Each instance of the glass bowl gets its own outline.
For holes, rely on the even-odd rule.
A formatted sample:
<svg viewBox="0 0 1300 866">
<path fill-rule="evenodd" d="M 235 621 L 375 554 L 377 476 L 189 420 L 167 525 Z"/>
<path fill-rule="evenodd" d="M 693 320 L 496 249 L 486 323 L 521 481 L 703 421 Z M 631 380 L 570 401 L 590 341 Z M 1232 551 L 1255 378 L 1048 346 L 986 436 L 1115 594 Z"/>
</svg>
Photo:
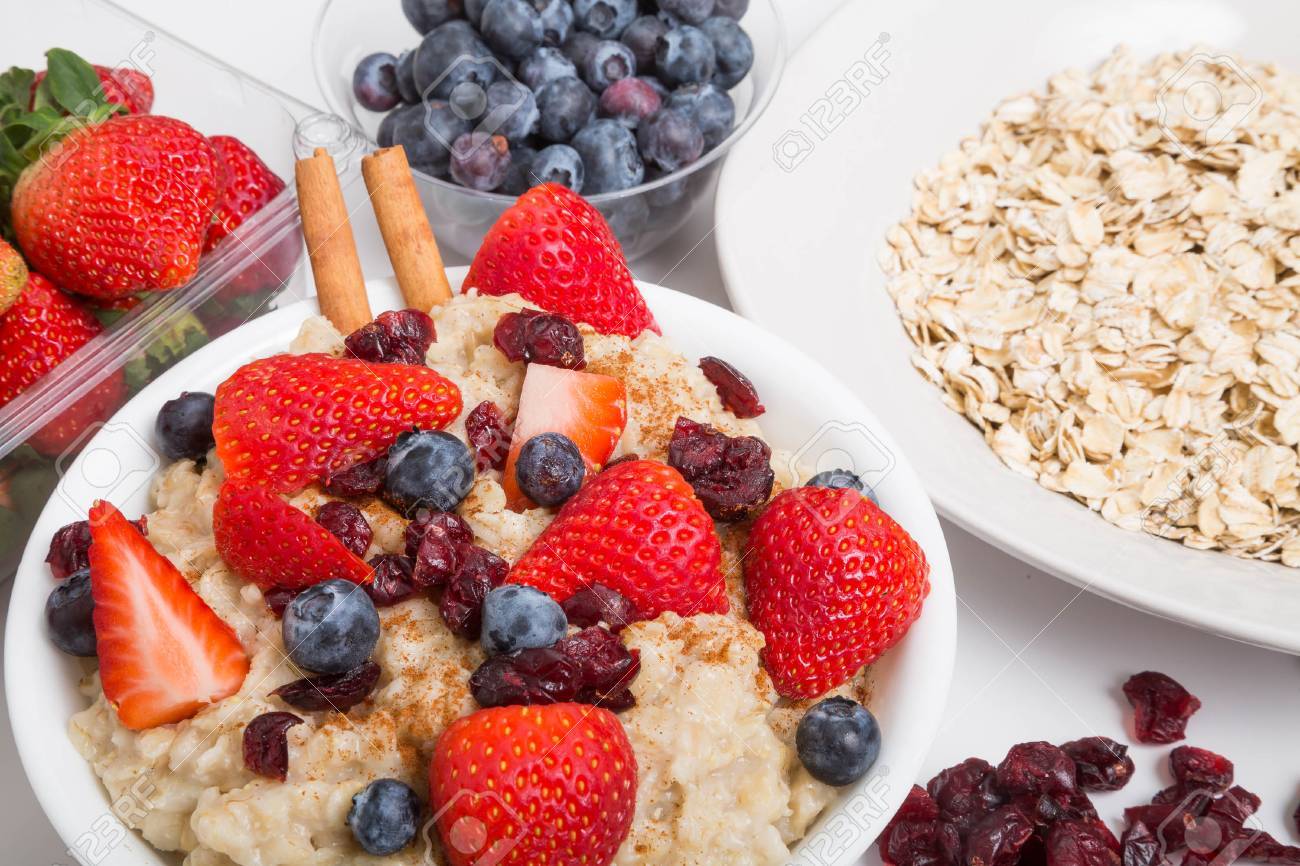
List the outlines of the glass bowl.
<svg viewBox="0 0 1300 866">
<path fill-rule="evenodd" d="M 783 24 L 773 0 L 753 0 L 742 24 L 754 43 L 755 59 L 750 75 L 729 92 L 736 104 L 736 126 L 725 140 L 686 169 L 626 190 L 588 196 L 613 227 L 629 260 L 647 254 L 671 236 L 710 195 L 715 177 L 728 151 L 749 131 L 771 101 L 784 70 L 786 46 Z M 407 21 L 397 0 L 328 0 L 316 22 L 313 50 L 315 76 L 329 108 L 361 132 L 373 148 L 382 115 L 357 106 L 350 85 L 356 62 L 370 53 L 385 51 L 395 54 L 418 45 L 420 36 Z M 488 229 L 514 200 L 514 196 L 476 191 L 416 170 L 417 185 L 441 246 L 471 259 Z"/>
</svg>

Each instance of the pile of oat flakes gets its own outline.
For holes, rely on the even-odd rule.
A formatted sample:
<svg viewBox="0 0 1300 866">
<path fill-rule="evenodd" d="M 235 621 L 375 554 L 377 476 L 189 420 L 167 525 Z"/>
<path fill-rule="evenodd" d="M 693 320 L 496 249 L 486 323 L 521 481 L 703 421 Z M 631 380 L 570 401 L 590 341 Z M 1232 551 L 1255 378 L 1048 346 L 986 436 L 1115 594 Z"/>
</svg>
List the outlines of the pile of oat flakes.
<svg viewBox="0 0 1300 866">
<path fill-rule="evenodd" d="M 1179 540 L 1189 546 L 1300 566 L 1300 184 L 1300 78 L 1278 69 L 1193 50 L 1141 62 L 1121 48 L 1092 72 L 1068 70 L 1051 78 L 1045 92 L 1017 96 L 1000 104 L 981 132 L 916 180 L 913 213 L 891 230 L 880 260 L 905 327 L 916 343 L 914 364 L 943 391 L 946 403 L 975 423 L 1005 465 L 1086 504 L 1115 525 Z M 1213 128 L 1204 120 L 1224 111 L 1238 112 Z"/>
</svg>

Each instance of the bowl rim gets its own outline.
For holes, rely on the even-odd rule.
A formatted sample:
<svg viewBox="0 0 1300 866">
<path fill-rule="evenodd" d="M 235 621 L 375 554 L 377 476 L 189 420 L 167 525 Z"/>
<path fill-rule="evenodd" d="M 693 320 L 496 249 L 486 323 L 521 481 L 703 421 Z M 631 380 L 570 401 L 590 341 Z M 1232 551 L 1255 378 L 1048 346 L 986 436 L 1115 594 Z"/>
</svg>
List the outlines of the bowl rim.
<svg viewBox="0 0 1300 866">
<path fill-rule="evenodd" d="M 775 47 L 769 80 L 763 90 L 756 90 L 750 109 L 724 140 L 687 167 L 627 189 L 583 196 L 594 205 L 609 204 L 648 193 L 687 179 L 723 158 L 738 141 L 754 126 L 770 105 L 782 81 L 788 57 L 788 35 L 783 16 L 775 0 L 751 0 L 751 5 L 760 4 L 771 14 L 774 23 Z M 324 54 L 321 34 L 332 11 L 354 0 L 327 0 L 316 16 L 312 32 L 313 75 L 328 109 L 343 120 L 371 149 L 379 147 L 378 142 L 356 124 L 353 104 L 340 104 L 334 97 L 330 84 L 331 72 Z M 479 191 L 426 173 L 412 165 L 412 174 L 420 181 L 455 194 L 505 207 L 514 202 L 518 196 L 492 191 Z"/>
<path fill-rule="evenodd" d="M 679 321 L 700 321 L 692 332 L 731 330 L 736 345 L 753 346 L 751 364 L 766 356 L 808 374 L 821 373 L 815 389 L 819 404 L 833 406 L 841 418 L 859 418 L 898 459 L 884 484 L 899 491 L 899 511 L 908 510 L 909 532 L 923 541 L 931 569 L 931 591 L 921 615 L 902 642 L 875 663 L 872 694 L 897 690 L 906 724 L 894 728 L 877 768 L 830 803 L 796 848 L 790 864 L 849 866 L 867 849 L 897 809 L 923 765 L 941 723 L 955 663 L 957 626 L 955 585 L 946 542 L 934 508 L 897 442 L 861 400 L 802 350 L 732 312 L 681 292 L 638 281 L 650 304 Z M 52 583 L 44 565 L 44 545 L 56 527 L 75 515 L 67 499 L 56 492 L 42 512 L 26 548 L 16 576 L 6 626 L 4 661 L 8 712 L 20 760 L 37 799 L 59 835 L 74 848 L 87 836 L 87 828 L 112 820 L 110 833 L 124 841 L 100 861 L 100 866 L 138 866 L 142 863 L 170 863 L 172 855 L 154 848 L 121 823 L 103 785 L 66 736 L 67 718 L 55 725 L 56 750 L 51 757 L 49 705 L 30 696 L 49 692 L 50 674 L 85 666 L 55 651 L 45 638 L 43 618 L 38 612 Z M 252 357 L 287 348 L 301 321 L 319 311 L 310 297 L 264 316 L 220 338 L 181 362 L 130 400 L 105 426 L 123 423 L 191 379 L 204 383 Z M 367 280 L 376 309 L 386 309 L 401 301 L 393 278 Z M 59 484 L 78 477 L 79 462 L 96 447 L 93 439 Z M 447 270 L 455 291 L 459 292 L 468 267 Z M 70 696 L 79 708 L 86 704 L 71 691 L 59 689 L 55 704 Z M 33 664 L 32 645 L 44 650 L 46 662 Z M 65 689 L 77 690 L 76 680 L 68 675 Z M 795 408 L 790 418 L 807 414 Z M 844 846 L 828 854 L 830 844 Z"/>
</svg>

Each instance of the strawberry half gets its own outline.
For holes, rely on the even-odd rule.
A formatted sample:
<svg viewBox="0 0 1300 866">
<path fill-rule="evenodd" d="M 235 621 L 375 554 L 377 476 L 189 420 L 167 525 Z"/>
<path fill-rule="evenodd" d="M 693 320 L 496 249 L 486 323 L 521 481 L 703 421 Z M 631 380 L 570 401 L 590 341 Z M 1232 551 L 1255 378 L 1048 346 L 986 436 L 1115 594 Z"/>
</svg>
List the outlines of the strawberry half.
<svg viewBox="0 0 1300 866">
<path fill-rule="evenodd" d="M 189 719 L 204 706 L 237 693 L 249 672 L 249 661 L 236 634 L 191 587 L 176 567 L 110 504 L 100 500 L 89 511 L 92 543 L 89 554 L 100 676 L 105 696 L 114 707 L 124 727 L 139 730 Z"/>
<path fill-rule="evenodd" d="M 269 169 L 257 154 L 239 139 L 231 136 L 213 136 L 208 138 L 218 157 L 218 178 L 221 194 L 211 225 L 207 230 L 203 249 L 204 253 L 210 252 L 218 243 L 269 202 L 285 188 L 285 182 Z"/>
<path fill-rule="evenodd" d="M 629 272 L 620 244 L 601 214 L 582 197 L 557 184 L 542 184 L 529 190 L 501 215 L 485 237 L 473 261 L 465 283 L 485 295 L 520 294 L 533 305 L 594 326 L 599 332 L 636 337 L 647 328 L 659 334 L 659 328 Z"/>
<path fill-rule="evenodd" d="M 373 570 L 334 535 L 306 514 L 262 487 L 242 487 L 228 481 L 223 484 L 213 511 L 213 530 L 216 549 L 223 560 L 237 573 L 266 591 L 273 589 L 299 590 L 325 580 L 338 578 L 361 584 L 370 579 Z"/>
<path fill-rule="evenodd" d="M 514 706 L 485 709 L 459 719 L 444 731 L 436 744 L 429 772 L 430 804 L 445 854 L 453 866 L 507 862 L 513 866 L 609 866 L 629 832 L 635 809 L 638 770 L 632 747 L 617 717 L 604 708 L 564 703 L 544 706 Z"/>
<path fill-rule="evenodd" d="M 274 492 L 293 492 L 336 472 L 383 455 L 399 434 L 416 426 L 422 429 L 442 429 L 459 415 L 462 405 L 459 387 L 430 368 L 399 364 L 372 363 L 320 354 L 274 356 L 257 360 L 240 368 L 217 388 L 213 429 L 217 452 L 229 478 L 243 484 L 263 485 Z"/>
<path fill-rule="evenodd" d="M 790 698 L 814 698 L 843 683 L 899 641 L 919 615 L 930 588 L 928 563 L 918 543 L 888 515 L 856 490 L 804 487 L 785 491 L 773 499 L 752 526 L 745 559 L 745 584 L 750 620 L 765 636 L 764 663 L 779 693 Z"/>
<path fill-rule="evenodd" d="M 586 463 L 589 475 L 599 471 L 614 450 L 627 423 L 626 389 L 621 381 L 613 377 L 576 371 L 540 364 L 530 364 L 527 369 L 502 481 L 510 508 L 521 511 L 534 505 L 519 489 L 515 473 L 515 465 L 520 450 L 529 439 L 541 433 L 552 432 L 564 434 L 576 444 Z"/>
<path fill-rule="evenodd" d="M 599 583 L 628 597 L 648 620 L 669 609 L 685 617 L 700 613 L 726 613 L 728 605 L 721 565 L 721 546 L 710 518 L 688 484 L 676 470 L 659 462 L 641 460 L 619 463 L 598 474 L 564 504 L 555 519 L 514 566 L 506 582 L 532 585 L 562 602 L 579 589 Z"/>
</svg>

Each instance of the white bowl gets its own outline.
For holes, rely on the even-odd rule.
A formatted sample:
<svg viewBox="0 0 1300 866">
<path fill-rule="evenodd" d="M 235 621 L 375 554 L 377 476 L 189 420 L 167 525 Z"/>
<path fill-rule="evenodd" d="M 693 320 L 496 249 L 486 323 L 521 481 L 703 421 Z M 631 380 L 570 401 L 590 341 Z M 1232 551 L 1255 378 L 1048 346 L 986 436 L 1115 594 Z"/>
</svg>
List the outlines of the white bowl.
<svg viewBox="0 0 1300 866">
<path fill-rule="evenodd" d="M 972 425 L 940 402 L 941 391 L 922 378 L 909 362 L 912 350 L 874 259 L 888 228 L 910 210 L 914 177 L 970 136 L 1002 97 L 1042 87 L 1050 74 L 1070 66 L 1091 67 L 1124 42 L 1141 58 L 1202 43 L 1300 71 L 1300 45 L 1291 36 L 1300 22 L 1296 4 L 1218 0 L 1063 0 L 1051 3 L 1011 0 L 996 7 L 921 0 L 910 3 L 850 3 L 828 20 L 792 58 L 774 104 L 729 159 L 720 178 L 716 215 L 719 258 L 734 307 L 745 316 L 800 346 L 839 375 L 869 405 L 888 418 L 942 515 L 1021 560 L 1118 602 L 1241 641 L 1300 654 L 1300 570 L 1186 548 L 1174 542 L 1117 528 L 1066 496 L 1052 493 L 1003 466 Z M 866 66 L 884 72 L 865 96 L 845 83 Z M 800 214 L 800 219 L 773 219 L 771 214 Z"/>
<path fill-rule="evenodd" d="M 734 363 L 754 380 L 769 410 L 763 419 L 766 438 L 775 447 L 797 452 L 811 464 L 818 454 L 887 470 L 876 489 L 883 505 L 922 544 L 931 564 L 932 590 L 921 616 L 904 640 L 873 667 L 873 695 L 870 706 L 882 725 L 884 745 L 875 771 L 845 793 L 815 828 L 797 861 L 829 866 L 851 863 L 868 847 L 901 802 L 917 773 L 936 733 L 948 691 L 955 650 L 955 599 L 951 567 L 939 522 L 914 473 L 883 426 L 845 387 L 796 349 L 728 311 L 666 288 L 641 286 L 663 330 L 688 357 L 715 354 Z M 62 525 L 84 517 L 93 498 L 109 498 L 130 516 L 146 511 L 148 480 L 162 462 L 149 445 L 157 407 L 183 390 L 212 390 L 245 361 L 285 350 L 303 320 L 319 312 L 311 299 L 258 318 L 183 361 L 139 394 L 107 423 L 67 472 L 37 524 L 18 571 L 10 605 L 5 652 L 7 697 L 11 721 L 21 760 L 40 803 L 62 838 L 77 850 L 87 845 L 107 852 L 96 866 L 162 866 L 178 859 L 154 851 L 136 833 L 123 833 L 104 789 L 65 735 L 67 719 L 86 704 L 75 686 L 86 665 L 57 651 L 44 634 L 43 604 L 54 583 L 43 561 L 51 536 Z M 400 308 L 402 304 L 392 280 L 375 280 L 369 285 L 373 310 Z M 466 271 L 462 267 L 450 273 L 457 287 Z"/>
</svg>

